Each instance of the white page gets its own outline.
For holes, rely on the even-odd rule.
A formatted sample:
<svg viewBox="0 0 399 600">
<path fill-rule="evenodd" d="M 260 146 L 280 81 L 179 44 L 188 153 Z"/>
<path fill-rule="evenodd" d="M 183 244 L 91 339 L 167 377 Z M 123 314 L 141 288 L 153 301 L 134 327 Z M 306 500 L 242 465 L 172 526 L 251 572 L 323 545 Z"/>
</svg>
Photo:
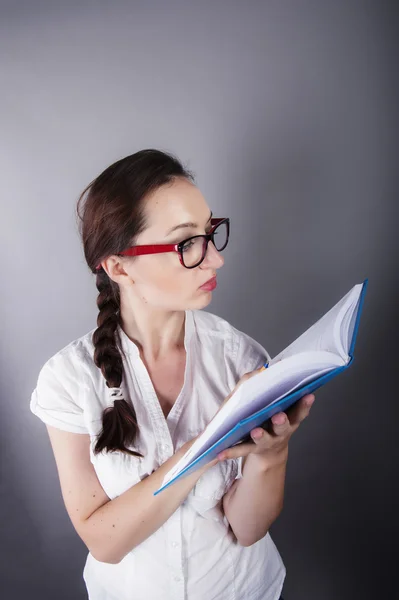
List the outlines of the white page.
<svg viewBox="0 0 399 600">
<path fill-rule="evenodd" d="M 196 441 L 177 464 L 165 475 L 163 486 L 189 464 L 202 454 L 236 425 L 241 420 L 276 402 L 284 396 L 316 377 L 336 367 L 344 364 L 342 360 L 334 354 L 327 352 L 308 352 L 286 358 L 244 382 L 215 416 Z"/>
<path fill-rule="evenodd" d="M 347 362 L 348 345 L 343 345 L 341 338 L 341 328 L 342 322 L 349 311 L 353 311 L 362 290 L 362 284 L 357 284 L 331 309 L 319 320 L 280 353 L 272 359 L 271 364 L 273 364 L 281 359 L 304 351 L 319 350 L 328 351 L 337 354 Z"/>
<path fill-rule="evenodd" d="M 343 320 L 341 328 L 341 335 L 342 343 L 346 353 L 348 354 L 354 331 L 354 327 L 360 303 L 360 298 L 353 298 L 353 305 L 350 306 Z"/>
</svg>

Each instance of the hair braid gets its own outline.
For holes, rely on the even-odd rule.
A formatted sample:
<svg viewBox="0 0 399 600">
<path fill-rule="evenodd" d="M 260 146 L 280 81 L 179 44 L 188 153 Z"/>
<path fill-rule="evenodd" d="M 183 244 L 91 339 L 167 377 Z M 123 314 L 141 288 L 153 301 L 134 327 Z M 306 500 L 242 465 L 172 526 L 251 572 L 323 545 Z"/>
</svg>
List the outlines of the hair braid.
<svg viewBox="0 0 399 600">
<path fill-rule="evenodd" d="M 77 202 L 77 213 L 86 262 L 92 273 L 96 273 L 96 283 L 99 293 L 97 301 L 99 312 L 97 322 L 98 326 L 93 335 L 94 353 L 94 361 L 104 377 L 109 388 L 120 388 L 123 377 L 123 365 L 117 329 L 120 319 L 120 297 L 119 286 L 111 280 L 103 269 L 96 270 L 103 260 L 135 244 L 135 240 L 148 226 L 148 216 L 145 209 L 147 196 L 153 191 L 182 177 L 194 183 L 194 176 L 174 155 L 155 149 L 145 149 L 117 161 L 108 167 L 93 180 L 82 192 Z M 142 455 L 129 449 L 139 432 L 136 415 L 133 406 L 118 393 L 115 398 L 113 407 L 106 408 L 103 414 L 103 430 L 99 435 L 94 449 L 94 453 L 118 450 L 136 456 Z"/>
<path fill-rule="evenodd" d="M 109 388 L 119 388 L 121 384 L 123 375 L 123 366 L 121 354 L 116 342 L 116 332 L 119 321 L 119 296 L 118 291 L 114 289 L 105 271 L 101 268 L 96 277 L 96 285 L 99 292 L 97 303 L 99 310 L 97 321 L 98 326 L 93 334 L 94 354 L 94 363 L 100 368 Z M 97 454 L 103 450 L 110 451 L 119 450 L 135 456 L 142 456 L 141 454 L 125 447 L 133 442 L 138 431 L 137 419 L 133 406 L 124 399 L 117 399 L 112 406 L 104 410 L 102 418 L 103 427 L 93 451 Z"/>
</svg>

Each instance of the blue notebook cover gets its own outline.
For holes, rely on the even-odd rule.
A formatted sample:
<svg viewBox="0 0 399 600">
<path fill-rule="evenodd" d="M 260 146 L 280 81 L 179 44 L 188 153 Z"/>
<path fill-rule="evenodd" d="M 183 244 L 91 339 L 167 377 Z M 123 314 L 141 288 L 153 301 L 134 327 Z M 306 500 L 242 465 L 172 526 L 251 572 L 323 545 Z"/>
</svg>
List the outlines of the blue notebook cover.
<svg viewBox="0 0 399 600">
<path fill-rule="evenodd" d="M 350 359 L 346 365 L 334 369 L 328 373 L 308 383 L 291 393 L 285 396 L 271 406 L 268 406 L 263 409 L 240 421 L 227 433 L 186 467 L 175 477 L 166 484 L 154 492 L 154 496 L 170 486 L 180 478 L 189 474 L 205 465 L 217 457 L 218 454 L 224 450 L 246 440 L 250 432 L 255 428 L 263 425 L 276 413 L 287 410 L 291 405 L 304 396 L 313 392 L 345 370 L 352 364 L 354 357 L 354 350 L 366 291 L 369 279 L 365 279 L 354 314 L 354 318 L 350 328 L 349 333 L 352 337 L 348 354 Z"/>
</svg>

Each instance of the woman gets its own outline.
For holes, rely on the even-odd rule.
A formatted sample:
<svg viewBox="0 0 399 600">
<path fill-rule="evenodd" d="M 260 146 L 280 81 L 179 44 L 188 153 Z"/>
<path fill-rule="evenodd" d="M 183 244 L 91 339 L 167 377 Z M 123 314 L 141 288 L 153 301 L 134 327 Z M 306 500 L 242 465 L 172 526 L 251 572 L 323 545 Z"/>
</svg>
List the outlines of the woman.
<svg viewBox="0 0 399 600">
<path fill-rule="evenodd" d="M 98 315 L 97 328 L 58 351 L 42 368 L 31 401 L 31 410 L 46 423 L 57 465 L 64 502 L 71 521 L 89 551 L 83 574 L 90 600 L 278 600 L 286 576 L 283 562 L 267 530 L 282 510 L 288 439 L 307 415 L 314 396 L 306 396 L 286 414 L 274 415 L 270 432 L 257 428 L 251 432 L 253 441 L 231 448 L 201 469 L 154 496 L 168 471 L 175 465 L 239 384 L 254 373 L 270 358 L 262 346 L 218 316 L 201 310 L 209 304 L 216 281 L 216 271 L 225 263 L 220 253 L 228 243 L 229 219 L 214 219 L 192 176 L 174 156 L 155 150 L 142 150 L 111 165 L 88 186 L 77 202 L 84 250 L 89 268 L 96 274 Z"/>
</svg>

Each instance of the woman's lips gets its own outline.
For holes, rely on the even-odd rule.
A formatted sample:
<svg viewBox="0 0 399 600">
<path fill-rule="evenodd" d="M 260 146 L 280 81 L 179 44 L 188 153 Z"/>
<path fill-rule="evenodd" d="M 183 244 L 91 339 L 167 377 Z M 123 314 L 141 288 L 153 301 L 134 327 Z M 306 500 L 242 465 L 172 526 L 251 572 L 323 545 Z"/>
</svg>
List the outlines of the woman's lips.
<svg viewBox="0 0 399 600">
<path fill-rule="evenodd" d="M 210 291 L 214 290 L 217 286 L 217 281 L 216 277 L 214 277 L 211 279 L 199 288 L 200 289 L 208 291 Z"/>
</svg>

